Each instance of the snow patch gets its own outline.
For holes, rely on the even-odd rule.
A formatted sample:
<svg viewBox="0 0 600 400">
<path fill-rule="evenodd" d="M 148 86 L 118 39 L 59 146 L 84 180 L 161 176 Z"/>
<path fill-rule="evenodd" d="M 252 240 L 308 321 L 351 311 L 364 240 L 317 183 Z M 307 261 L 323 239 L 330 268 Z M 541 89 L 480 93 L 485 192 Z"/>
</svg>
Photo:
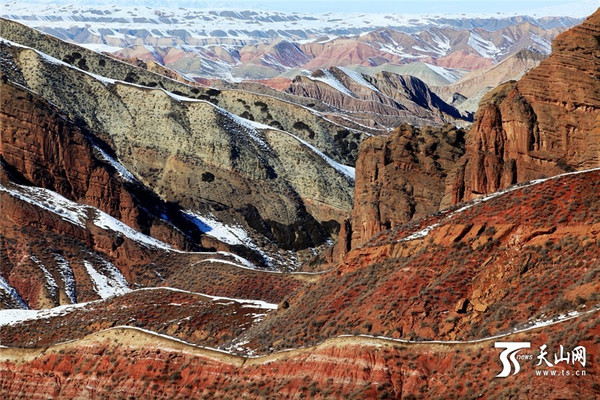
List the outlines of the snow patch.
<svg viewBox="0 0 600 400">
<path fill-rule="evenodd" d="M 169 251 L 174 250 L 171 246 L 161 241 L 137 231 L 122 222 L 100 210 L 90 206 L 87 206 L 76 203 L 54 192 L 44 188 L 15 185 L 19 190 L 8 189 L 0 184 L 0 190 L 8 193 L 14 197 L 34 205 L 59 216 L 63 219 L 71 223 L 79 226 L 85 228 L 85 223 L 88 218 L 88 213 L 95 215 L 94 222 L 96 226 L 114 231 L 147 247 L 153 247 Z"/>
<path fill-rule="evenodd" d="M 163 249 L 169 251 L 174 250 L 172 247 L 165 243 L 152 237 L 137 231 L 115 218 L 98 209 L 95 209 L 95 215 L 94 224 L 99 227 L 111 230 L 143 245 L 147 247 Z"/>
<path fill-rule="evenodd" d="M 196 264 L 207 263 L 207 262 L 212 263 L 218 263 L 230 265 L 239 268 L 253 270 L 259 270 L 253 265 L 251 266 L 239 264 L 231 261 L 220 259 L 211 258 L 207 258 L 196 263 Z"/>
<path fill-rule="evenodd" d="M 470 46 L 483 57 L 495 59 L 497 55 L 501 52 L 492 42 L 485 39 L 476 33 L 470 30 L 470 35 L 467 44 Z"/>
<path fill-rule="evenodd" d="M 128 292 L 129 290 L 127 283 L 124 277 L 118 269 L 108 261 L 102 260 L 103 268 L 108 275 L 104 275 L 98 272 L 94 267 L 91 262 L 84 260 L 83 263 L 94 285 L 97 294 L 103 299 Z"/>
<path fill-rule="evenodd" d="M 439 35 L 435 33 L 431 30 L 430 33 L 434 42 L 439 50 L 439 54 L 443 56 L 446 55 L 451 48 L 451 44 L 449 38 L 448 38 L 440 33 Z"/>
<path fill-rule="evenodd" d="M 271 258 L 253 242 L 247 231 L 241 226 L 228 225 L 220 221 L 213 214 L 203 215 L 191 210 L 187 210 L 182 213 L 197 226 L 200 231 L 225 243 L 232 245 L 240 245 L 245 246 L 259 253 L 268 266 L 271 266 Z M 226 253 L 234 258 L 244 266 L 229 262 L 225 262 L 241 267 L 245 267 L 251 269 L 258 269 L 253 263 L 242 257 L 230 253 Z"/>
<path fill-rule="evenodd" d="M 460 80 L 461 74 L 449 69 L 433 65 L 426 63 L 424 63 L 428 68 L 434 72 L 439 75 L 450 83 L 455 83 L 459 78 Z"/>
<path fill-rule="evenodd" d="M 353 93 L 347 88 L 327 69 L 323 69 L 322 71 L 324 75 L 320 77 L 316 77 L 312 75 L 307 77 L 314 81 L 319 81 L 325 83 L 333 88 L 338 91 L 351 97 L 355 97 L 354 93 Z"/>
<path fill-rule="evenodd" d="M 260 135 L 257 129 L 272 129 L 272 127 L 252 121 L 243 118 L 229 112 L 221 108 L 216 108 L 222 113 L 224 113 L 236 123 L 243 128 L 244 132 L 264 150 L 269 151 L 271 150 L 267 143 L 263 139 Z"/>
<path fill-rule="evenodd" d="M 105 151 L 96 143 L 94 139 L 88 138 L 92 144 L 94 148 L 98 151 L 102 159 L 108 163 L 117 171 L 118 175 L 127 181 L 132 183 L 137 181 L 137 180 L 130 171 L 129 171 L 120 163 L 116 159 L 111 156 Z"/>
<path fill-rule="evenodd" d="M 81 227 L 85 227 L 85 221 L 87 217 L 87 213 L 85 207 L 73 202 L 54 192 L 43 188 L 25 186 L 21 185 L 15 185 L 20 191 L 9 189 L 0 184 L 0 190 L 8 193 L 13 197 L 31 204 L 50 212 L 59 216 L 66 221 Z"/>
<path fill-rule="evenodd" d="M 363 75 L 357 72 L 344 67 L 337 67 L 342 71 L 355 82 L 358 84 L 376 92 L 380 93 L 380 90 L 373 85 L 364 78 Z"/>
<path fill-rule="evenodd" d="M 260 300 L 255 300 L 232 298 L 226 297 L 214 296 L 203 294 L 202 296 L 208 297 L 215 301 L 232 301 L 240 304 L 244 307 L 256 308 L 272 310 L 276 310 L 278 307 L 278 305 L 274 303 L 270 303 Z"/>
<path fill-rule="evenodd" d="M 78 43 L 79 46 L 86 48 L 93 51 L 98 52 L 115 53 L 123 49 L 122 47 L 112 46 L 102 43 Z"/>
<path fill-rule="evenodd" d="M 348 179 L 354 181 L 355 179 L 355 168 L 339 163 L 335 161 L 326 155 L 314 146 L 307 142 L 292 134 L 288 132 L 284 132 L 291 136 L 314 152 L 327 162 L 333 168 Z"/>
<path fill-rule="evenodd" d="M 225 224 L 218 220 L 211 214 L 209 214 L 204 216 L 196 212 L 187 209 L 184 213 L 202 232 L 225 243 L 233 245 L 246 245 L 252 242 L 246 231 L 240 226 L 233 226 Z"/>
<path fill-rule="evenodd" d="M 52 318 L 53 317 L 66 315 L 72 310 L 76 308 L 80 308 L 85 306 L 89 303 L 79 303 L 81 304 L 76 304 L 60 306 L 49 309 L 35 310 L 15 310 L 17 309 L 0 310 L 0 326 L 8 325 L 12 325 L 26 321 L 31 320 Z"/>
<path fill-rule="evenodd" d="M 213 301 L 228 301 L 232 302 L 239 303 L 248 307 L 253 307 L 267 309 L 277 309 L 278 305 L 274 303 L 269 303 L 261 300 L 245 299 L 216 296 L 171 287 L 151 287 L 147 288 L 136 289 L 131 292 L 144 291 L 161 290 L 165 290 L 195 295 L 209 298 Z"/>
<path fill-rule="evenodd" d="M 76 284 L 72 268 L 69 263 L 62 255 L 54 253 L 53 256 L 58 266 L 61 277 L 64 283 L 66 296 L 67 295 L 72 303 L 77 303 L 76 296 Z"/>
<path fill-rule="evenodd" d="M 550 54 L 552 49 L 551 46 L 550 42 L 549 42 L 545 39 L 533 33 L 530 33 L 531 38 L 534 42 L 534 43 L 538 45 L 539 49 L 546 54 Z"/>
</svg>

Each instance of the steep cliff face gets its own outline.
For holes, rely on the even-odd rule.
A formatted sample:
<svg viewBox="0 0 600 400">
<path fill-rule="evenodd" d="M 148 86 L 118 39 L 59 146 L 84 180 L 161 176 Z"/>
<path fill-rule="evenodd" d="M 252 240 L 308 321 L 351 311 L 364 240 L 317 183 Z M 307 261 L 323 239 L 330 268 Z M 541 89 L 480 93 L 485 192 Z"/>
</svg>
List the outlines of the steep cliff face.
<svg viewBox="0 0 600 400">
<path fill-rule="evenodd" d="M 99 298 L 92 288 L 92 283 L 81 261 L 87 256 L 90 261 L 102 265 L 94 252 L 109 254 L 108 258 L 120 268 L 132 283 L 148 283 L 152 281 L 134 276 L 135 265 L 149 263 L 151 256 L 128 239 L 119 237 L 94 226 L 89 228 L 61 218 L 61 213 L 78 213 L 58 199 L 72 199 L 75 203 L 86 204 L 111 216 L 140 232 L 152 233 L 155 237 L 179 249 L 201 249 L 200 240 L 195 243 L 179 229 L 155 215 L 167 215 L 172 211 L 154 195 L 135 180 L 129 181 L 119 175 L 99 141 L 95 141 L 92 134 L 81 129 L 38 95 L 13 84 L 1 83 L 0 120 L 3 129 L 0 141 L 2 165 L 0 203 L 3 217 L 0 226 L 3 254 L 0 276 L 17 291 L 10 296 L 4 291 L 3 306 L 42 308 Z M 44 197 L 47 207 L 41 207 L 37 200 Z M 197 239 L 202 233 L 196 229 Z M 14 186 L 16 182 L 27 186 Z"/>
<path fill-rule="evenodd" d="M 466 152 L 462 165 L 449 181 L 443 205 L 455 203 L 504 188 L 516 183 L 557 174 L 565 171 L 591 168 L 600 165 L 600 84 L 598 80 L 598 73 L 600 66 L 600 10 L 578 26 L 558 36 L 553 43 L 553 50 L 550 56 L 516 83 L 506 83 L 483 97 L 473 128 L 467 136 Z"/>
<path fill-rule="evenodd" d="M 11 84 L 2 83 L 0 87 L 2 92 L 0 119 L 3 129 L 1 140 L 3 165 L 7 170 L 17 174 L 20 179 L 33 185 L 54 191 L 65 197 L 100 209 L 137 230 L 151 231 L 153 224 L 160 224 L 160 219 L 154 216 L 150 210 L 157 212 L 162 203 L 139 183 L 127 176 L 119 177 L 119 172 L 109 161 L 108 148 L 90 132 L 83 130 L 67 118 L 40 96 Z M 177 246 L 184 246 L 184 236 L 179 234 L 180 238 L 172 243 Z M 136 198 L 136 194 L 146 202 L 144 209 Z M 173 231 L 173 239 L 178 235 Z M 168 239 L 167 235 L 160 240 Z"/>
<path fill-rule="evenodd" d="M 419 129 L 403 124 L 389 136 L 381 137 L 372 137 L 363 142 L 359 150 L 355 188 L 354 205 L 351 222 L 351 248 L 356 248 L 364 244 L 381 231 L 395 227 L 417 218 L 436 212 L 439 207 L 446 177 L 464 151 L 464 131 L 448 126 L 441 128 L 423 128 Z"/>
</svg>

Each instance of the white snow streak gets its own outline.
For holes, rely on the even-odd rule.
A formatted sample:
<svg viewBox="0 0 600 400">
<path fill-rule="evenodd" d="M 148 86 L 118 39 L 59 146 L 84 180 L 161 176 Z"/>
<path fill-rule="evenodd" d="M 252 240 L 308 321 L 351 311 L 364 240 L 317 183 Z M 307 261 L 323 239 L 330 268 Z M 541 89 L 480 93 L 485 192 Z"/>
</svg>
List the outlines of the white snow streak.
<svg viewBox="0 0 600 400">
<path fill-rule="evenodd" d="M 28 305 L 22 299 L 15 288 L 13 288 L 0 274 L 0 290 L 2 290 L 10 296 L 17 303 L 24 309 L 29 309 Z M 4 310 L 0 310 L 0 325 L 2 325 L 2 317 L 1 312 Z"/>
<path fill-rule="evenodd" d="M 333 88 L 338 91 L 351 97 L 355 97 L 354 93 L 353 93 L 347 88 L 327 69 L 322 70 L 324 76 L 316 77 L 312 75 L 307 78 L 325 83 Z"/>
<path fill-rule="evenodd" d="M 174 250 L 172 247 L 165 243 L 152 237 L 139 232 L 125 224 L 119 220 L 100 210 L 96 209 L 96 216 L 94 220 L 95 225 L 102 228 L 111 230 L 143 245 L 147 247 L 153 247 L 169 251 Z"/>
<path fill-rule="evenodd" d="M 470 36 L 468 41 L 468 45 L 470 46 L 481 55 L 484 57 L 489 58 L 495 59 L 497 55 L 501 52 L 492 42 L 485 39 L 476 33 L 470 30 Z"/>
<path fill-rule="evenodd" d="M 74 276 L 72 268 L 69 263 L 62 255 L 54 253 L 53 255 L 57 263 L 61 277 L 64 283 L 66 296 L 67 295 L 72 303 L 77 303 L 76 296 L 76 285 Z"/>
<path fill-rule="evenodd" d="M 341 67 L 337 67 L 342 71 L 355 82 L 358 84 L 376 92 L 380 93 L 379 89 L 377 88 L 365 79 L 362 74 L 344 67 L 340 66 Z"/>
<path fill-rule="evenodd" d="M 76 308 L 81 308 L 90 303 L 80 303 L 78 304 L 74 304 L 55 307 L 50 309 L 34 310 L 15 310 L 17 309 L 0 310 L 0 326 L 7 325 L 11 325 L 31 320 L 40 319 L 45 319 L 54 317 L 67 315 L 71 311 Z"/>
<path fill-rule="evenodd" d="M 46 280 L 46 286 L 48 289 L 51 296 L 57 296 L 59 288 L 55 279 L 54 278 L 44 265 L 37 257 L 32 255 L 30 258 L 42 271 L 44 273 Z"/>
<path fill-rule="evenodd" d="M 85 222 L 87 215 L 85 207 L 73 202 L 54 192 L 43 188 L 18 185 L 19 191 L 9 189 L 0 184 L 0 191 L 8 192 L 11 196 L 36 206 L 59 216 L 64 220 L 81 227 L 85 227 Z"/>
<path fill-rule="evenodd" d="M 326 155 L 314 146 L 307 142 L 292 134 L 288 132 L 284 132 L 291 136 L 301 143 L 306 146 L 323 159 L 332 167 L 347 178 L 353 181 L 355 180 L 355 168 L 348 166 L 342 164 L 335 161 Z"/>
<path fill-rule="evenodd" d="M 551 43 L 549 42 L 545 39 L 533 33 L 530 33 L 531 39 L 539 46 L 540 50 L 546 54 L 550 54 L 552 49 L 551 47 Z"/>
<path fill-rule="evenodd" d="M 127 283 L 124 277 L 116 267 L 110 263 L 102 259 L 103 269 L 107 275 L 104 275 L 98 272 L 94 267 L 91 262 L 84 260 L 83 263 L 95 287 L 96 293 L 103 299 L 105 299 L 116 295 L 123 294 L 129 291 Z"/>
<path fill-rule="evenodd" d="M 188 217 L 189 215 L 191 221 L 195 223 L 198 228 L 203 232 L 225 243 L 233 245 L 247 245 L 252 242 L 247 232 L 240 226 L 235 226 L 227 225 L 216 219 L 213 214 L 209 214 L 204 216 L 190 210 L 184 212 Z"/>
<path fill-rule="evenodd" d="M 99 146 L 95 143 L 93 139 L 89 139 L 92 143 L 94 148 L 100 153 L 102 159 L 109 163 L 117 172 L 119 176 L 120 176 L 124 179 L 129 182 L 133 182 L 137 181 L 133 174 L 129 171 L 120 163 L 116 159 L 112 157 L 105 151 Z"/>
<path fill-rule="evenodd" d="M 425 63 L 424 62 L 425 66 L 426 66 L 434 72 L 442 77 L 450 83 L 454 83 L 455 82 L 461 77 L 461 73 L 457 73 L 449 69 L 429 64 Z"/>
</svg>

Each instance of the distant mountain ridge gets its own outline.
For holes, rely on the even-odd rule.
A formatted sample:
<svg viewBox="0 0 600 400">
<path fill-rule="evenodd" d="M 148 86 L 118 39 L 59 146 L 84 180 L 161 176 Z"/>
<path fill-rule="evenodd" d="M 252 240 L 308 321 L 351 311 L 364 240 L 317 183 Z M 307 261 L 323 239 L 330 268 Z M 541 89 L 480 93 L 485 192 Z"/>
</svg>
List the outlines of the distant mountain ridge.
<svg viewBox="0 0 600 400">
<path fill-rule="evenodd" d="M 324 15 L 257 11 L 220 11 L 181 9 L 168 11 L 146 7 L 109 7 L 61 6 L 55 5 L 28 7 L 17 3 L 0 10 L 2 16 L 31 26 L 62 39 L 85 45 L 94 50 L 116 53 L 123 57 L 150 59 L 190 76 L 215 77 L 230 79 L 256 79 L 273 78 L 293 68 L 316 69 L 347 65 L 376 66 L 388 63 L 399 64 L 420 61 L 444 67 L 473 69 L 496 62 L 524 48 L 530 47 L 546 53 L 550 52 L 550 43 L 557 34 L 581 20 L 572 17 L 486 16 L 415 16 L 366 14 L 346 15 L 328 14 Z"/>
</svg>

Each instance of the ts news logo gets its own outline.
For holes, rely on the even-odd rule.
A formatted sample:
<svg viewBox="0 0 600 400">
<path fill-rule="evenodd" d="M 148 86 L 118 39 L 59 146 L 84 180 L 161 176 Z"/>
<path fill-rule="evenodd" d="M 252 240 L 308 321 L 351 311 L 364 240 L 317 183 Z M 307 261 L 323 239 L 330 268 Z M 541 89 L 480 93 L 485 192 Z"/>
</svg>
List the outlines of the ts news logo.
<svg viewBox="0 0 600 400">
<path fill-rule="evenodd" d="M 531 342 L 495 342 L 495 348 L 504 348 L 505 350 L 501 352 L 500 356 L 500 360 L 503 366 L 502 371 L 495 377 L 508 377 L 511 371 L 514 365 L 514 372 L 511 374 L 513 375 L 517 374 L 521 368 L 519 363 L 517 359 L 518 352 L 523 349 L 527 349 L 531 347 Z M 525 355 L 521 357 L 530 358 Z"/>
<path fill-rule="evenodd" d="M 570 351 L 566 351 L 563 345 L 559 346 L 560 350 L 554 353 L 553 363 L 548 359 L 549 353 L 547 350 L 548 346 L 544 344 L 539 347 L 539 353 L 536 358 L 538 362 L 534 368 L 541 367 L 544 369 L 535 369 L 535 375 L 540 376 L 586 376 L 586 372 L 584 369 L 560 368 L 559 363 L 563 366 L 575 366 L 578 362 L 582 368 L 585 368 L 587 360 L 587 351 L 585 347 L 580 345 L 574 348 Z M 531 354 L 518 354 L 521 350 L 531 348 L 531 342 L 495 342 L 494 348 L 504 348 L 499 357 L 504 369 L 495 377 L 504 378 L 510 375 L 516 375 L 521 369 L 520 361 L 533 361 L 535 357 Z"/>
</svg>

